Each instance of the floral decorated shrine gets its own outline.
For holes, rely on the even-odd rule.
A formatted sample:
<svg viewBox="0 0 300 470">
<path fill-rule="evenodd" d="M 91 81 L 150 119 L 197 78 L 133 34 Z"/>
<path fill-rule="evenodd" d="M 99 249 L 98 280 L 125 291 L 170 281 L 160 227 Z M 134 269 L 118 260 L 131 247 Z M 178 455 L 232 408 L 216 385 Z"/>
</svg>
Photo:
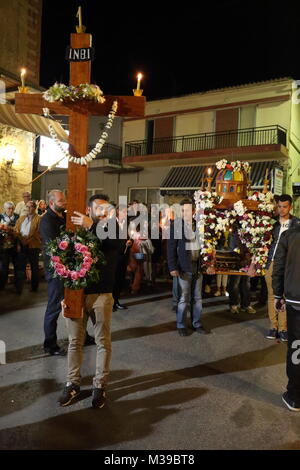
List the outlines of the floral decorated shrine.
<svg viewBox="0 0 300 470">
<path fill-rule="evenodd" d="M 264 275 L 272 235 L 274 206 L 272 193 L 268 191 L 268 180 L 266 175 L 264 191 L 250 194 L 251 181 L 249 177 L 250 167 L 249 162 L 230 162 L 224 159 L 215 164 L 219 171 L 216 178 L 216 191 L 211 191 L 211 178 L 207 177 L 208 185 L 206 190 L 198 190 L 194 195 L 196 206 L 196 217 L 198 233 L 201 242 L 202 266 L 203 270 L 210 274 L 260 275 Z M 240 246 L 231 249 L 229 239 L 238 238 Z"/>
</svg>

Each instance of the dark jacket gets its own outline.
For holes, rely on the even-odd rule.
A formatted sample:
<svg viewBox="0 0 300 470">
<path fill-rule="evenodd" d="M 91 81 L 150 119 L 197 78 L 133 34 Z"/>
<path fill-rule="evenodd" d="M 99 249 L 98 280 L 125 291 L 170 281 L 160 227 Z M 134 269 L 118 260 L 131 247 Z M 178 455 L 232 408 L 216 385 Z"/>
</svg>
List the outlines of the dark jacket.
<svg viewBox="0 0 300 470">
<path fill-rule="evenodd" d="M 170 237 L 167 241 L 167 250 L 168 266 L 170 272 L 176 270 L 180 272 L 193 272 L 192 261 L 192 257 L 191 250 L 187 250 L 187 244 L 190 240 L 186 238 L 184 230 L 184 223 L 182 219 L 176 219 L 175 221 L 171 221 L 170 226 Z M 200 262 L 199 265 L 199 272 L 200 270 Z"/>
<path fill-rule="evenodd" d="M 277 221 L 274 225 L 272 231 L 272 242 L 269 249 L 268 255 L 268 259 L 266 265 L 266 269 L 268 269 L 271 263 L 276 245 L 277 243 L 281 225 L 278 219 Z M 295 227 L 299 221 L 300 220 L 296 217 L 291 215 L 289 221 L 289 226 L 288 230 L 289 230 Z"/>
<path fill-rule="evenodd" d="M 114 239 L 110 239 L 108 238 L 103 240 L 99 240 L 99 247 L 103 254 L 104 255 L 106 264 L 98 263 L 97 267 L 98 267 L 100 275 L 100 280 L 96 283 L 92 284 L 85 289 L 85 294 L 108 293 L 112 293 L 114 284 L 116 271 L 116 267 L 120 251 L 120 248 L 124 246 L 124 240 Z M 95 222 L 90 230 L 96 235 L 97 224 Z"/>
<path fill-rule="evenodd" d="M 11 217 L 9 222 L 8 225 L 10 227 L 14 227 L 19 217 L 19 214 L 15 213 L 13 213 L 12 217 Z M 6 223 L 8 219 L 5 217 L 7 217 L 5 213 L 1 214 L 0 215 L 0 224 Z"/>
<path fill-rule="evenodd" d="M 65 213 L 63 218 L 58 216 L 53 210 L 49 207 L 44 215 L 40 219 L 39 231 L 41 236 L 44 261 L 45 276 L 46 280 L 52 279 L 52 274 L 49 266 L 50 260 L 50 256 L 45 254 L 45 244 L 49 241 L 54 239 L 59 236 L 61 230 L 65 229 L 66 224 Z"/>
<path fill-rule="evenodd" d="M 282 234 L 275 254 L 272 279 L 272 285 L 275 298 L 282 298 L 284 294 L 287 303 L 299 307 L 300 305 L 300 246 L 300 226 L 298 223 L 295 228 L 287 230 Z"/>
</svg>

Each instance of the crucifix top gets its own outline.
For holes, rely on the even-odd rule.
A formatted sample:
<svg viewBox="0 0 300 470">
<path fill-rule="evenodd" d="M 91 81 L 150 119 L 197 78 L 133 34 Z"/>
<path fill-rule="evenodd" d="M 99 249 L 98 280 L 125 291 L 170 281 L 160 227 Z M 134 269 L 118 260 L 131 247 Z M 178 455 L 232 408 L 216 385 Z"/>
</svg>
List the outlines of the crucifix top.
<svg viewBox="0 0 300 470">
<path fill-rule="evenodd" d="M 77 33 L 85 33 L 86 28 L 83 24 L 82 26 L 82 15 L 81 6 L 79 6 L 78 9 L 76 16 L 77 17 L 79 22 L 78 26 L 76 26 L 76 29 Z"/>
</svg>

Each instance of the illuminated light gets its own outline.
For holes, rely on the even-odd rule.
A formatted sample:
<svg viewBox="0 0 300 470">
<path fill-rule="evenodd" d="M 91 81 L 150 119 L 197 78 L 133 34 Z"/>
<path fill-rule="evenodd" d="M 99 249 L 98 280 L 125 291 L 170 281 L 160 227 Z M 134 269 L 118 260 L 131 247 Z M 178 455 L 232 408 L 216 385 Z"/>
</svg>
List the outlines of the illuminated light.
<svg viewBox="0 0 300 470">
<path fill-rule="evenodd" d="M 22 87 L 25 87 L 25 81 L 26 69 L 24 68 L 21 69 L 21 75 L 20 73 Z"/>
<path fill-rule="evenodd" d="M 140 88 L 140 83 L 143 76 L 140 72 L 137 76 L 137 90 L 141 89 Z"/>
<path fill-rule="evenodd" d="M 55 142 L 50 138 L 41 135 L 40 140 L 40 146 L 39 165 L 52 169 L 52 168 L 57 161 L 65 155 L 62 152 L 57 146 Z M 60 168 L 68 168 L 68 158 L 66 157 L 55 167 Z M 69 150 L 69 143 L 61 142 L 62 147 L 67 151 Z"/>
</svg>

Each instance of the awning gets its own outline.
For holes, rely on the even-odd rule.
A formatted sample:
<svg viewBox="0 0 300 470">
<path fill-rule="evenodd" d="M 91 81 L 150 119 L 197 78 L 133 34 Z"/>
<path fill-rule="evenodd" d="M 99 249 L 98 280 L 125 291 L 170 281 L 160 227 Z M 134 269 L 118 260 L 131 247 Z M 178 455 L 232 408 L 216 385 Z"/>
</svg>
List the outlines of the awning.
<svg viewBox="0 0 300 470">
<path fill-rule="evenodd" d="M 7 104 L 0 104 L 0 123 L 8 126 L 13 127 L 39 135 L 50 137 L 48 126 L 50 121 L 55 130 L 60 141 L 64 142 L 68 142 L 68 136 L 62 127 L 57 121 L 43 117 L 38 115 L 30 114 L 21 114 L 15 113 L 14 106 Z"/>
<path fill-rule="evenodd" d="M 208 166 L 192 166 L 172 167 L 162 183 L 160 187 L 162 195 L 171 194 L 175 191 L 178 192 L 179 189 L 186 191 L 196 190 L 200 188 L 203 180 L 206 186 L 207 168 L 209 167 Z M 263 181 L 268 168 L 270 177 L 271 171 L 274 167 L 278 167 L 282 166 L 275 161 L 265 161 L 263 162 L 254 162 L 250 164 L 251 169 L 250 173 L 251 187 L 254 189 L 258 189 L 263 188 Z M 217 168 L 214 165 L 212 176 L 213 180 L 211 185 L 215 187 L 215 179 L 218 172 Z"/>
</svg>

